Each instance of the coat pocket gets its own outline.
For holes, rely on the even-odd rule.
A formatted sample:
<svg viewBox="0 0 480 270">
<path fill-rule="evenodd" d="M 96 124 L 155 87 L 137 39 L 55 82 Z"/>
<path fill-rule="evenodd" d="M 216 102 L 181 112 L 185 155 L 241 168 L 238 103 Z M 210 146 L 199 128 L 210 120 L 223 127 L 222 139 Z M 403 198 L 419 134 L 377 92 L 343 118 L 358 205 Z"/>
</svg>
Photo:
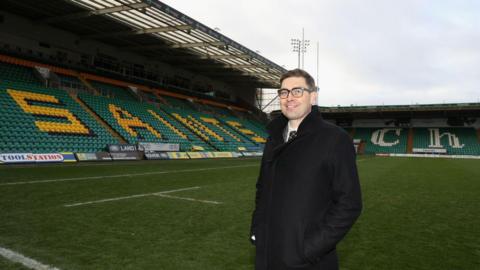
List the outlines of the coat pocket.
<svg viewBox="0 0 480 270">
<path fill-rule="evenodd" d="M 303 262 L 307 264 L 309 263 L 305 254 L 305 236 L 308 223 L 307 224 L 306 220 L 302 220 L 301 228 L 299 238 L 299 252 Z"/>
<path fill-rule="evenodd" d="M 284 252 L 284 258 L 287 269 L 303 269 L 311 264 L 306 260 L 304 253 L 304 238 L 306 223 L 304 219 L 302 219 L 295 228 L 294 233 L 291 239 L 294 241 L 291 241 L 292 245 Z"/>
<path fill-rule="evenodd" d="M 304 230 L 303 241 L 303 253 L 304 259 L 312 264 L 316 264 L 316 261 L 319 259 L 313 254 L 316 254 L 314 242 L 315 235 L 321 233 L 321 231 L 325 223 L 323 215 L 321 218 L 314 219 L 307 222 Z"/>
</svg>

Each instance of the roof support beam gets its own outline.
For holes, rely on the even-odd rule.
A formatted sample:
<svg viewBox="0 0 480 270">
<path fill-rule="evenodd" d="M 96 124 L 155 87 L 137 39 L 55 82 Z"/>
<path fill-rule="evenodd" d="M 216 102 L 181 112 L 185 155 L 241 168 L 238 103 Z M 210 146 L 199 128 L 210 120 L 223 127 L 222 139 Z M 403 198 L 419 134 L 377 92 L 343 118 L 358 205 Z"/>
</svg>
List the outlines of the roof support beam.
<svg viewBox="0 0 480 270">
<path fill-rule="evenodd" d="M 220 41 L 216 41 L 214 42 L 203 42 L 189 43 L 175 44 L 170 47 L 175 48 L 189 48 L 198 47 L 215 46 L 219 46 L 224 45 L 224 43 Z"/>
<path fill-rule="evenodd" d="M 108 14 L 117 12 L 126 11 L 134 9 L 141 9 L 149 7 L 150 5 L 146 3 L 142 2 L 140 3 L 136 3 L 128 5 L 124 5 L 107 8 L 88 11 L 81 12 L 48 18 L 39 20 L 38 22 L 43 23 L 49 24 L 54 23 L 65 21 L 78 19 L 92 16 Z"/>
<path fill-rule="evenodd" d="M 244 77 L 248 76 L 255 77 L 260 79 L 258 76 L 262 73 L 248 72 L 244 72 L 238 71 L 236 72 L 208 72 L 211 73 L 211 74 L 216 76 L 235 77 Z M 263 79 L 266 80 L 268 79 Z"/>
<path fill-rule="evenodd" d="M 245 54 L 241 54 L 221 55 L 201 55 L 193 54 L 191 55 L 161 55 L 160 54 L 159 59 L 164 60 L 174 60 L 181 59 L 185 60 L 194 59 L 208 59 L 212 60 L 221 59 L 236 59 L 240 58 L 245 60 L 246 59 L 251 59 L 251 56 Z"/>
<path fill-rule="evenodd" d="M 198 64 L 182 65 L 180 66 L 199 68 L 206 69 L 213 68 L 211 69 L 226 68 L 256 68 L 269 69 L 269 67 L 264 65 L 243 64 L 233 65 L 235 64 L 223 64 L 223 65 L 219 63 L 220 64 Z"/>
<path fill-rule="evenodd" d="M 231 54 L 227 55 L 204 55 L 198 56 L 202 59 L 231 59 L 240 58 L 245 60 L 247 59 L 251 59 L 252 57 L 252 56 L 245 54 Z"/>
<path fill-rule="evenodd" d="M 216 42 L 201 42 L 191 43 L 173 44 L 169 45 L 165 44 L 155 44 L 139 46 L 131 47 L 125 47 L 125 49 L 132 50 L 142 50 L 140 51 L 149 50 L 163 49 L 176 48 L 191 48 L 196 47 L 215 46 L 219 46 L 224 45 L 224 43 L 219 41 L 214 41 Z"/>
<path fill-rule="evenodd" d="M 103 33 L 81 36 L 84 38 L 95 39 L 93 38 L 114 37 L 122 36 L 137 35 L 148 34 L 165 32 L 180 31 L 188 30 L 192 29 L 192 26 L 186 25 L 177 25 L 179 26 L 174 26 L 158 27 L 142 29 L 130 31 L 125 31 L 109 33 Z"/>
<path fill-rule="evenodd" d="M 277 80 L 267 80 L 250 77 L 232 77 L 224 76 L 224 78 L 226 81 L 239 83 L 243 83 L 252 82 L 265 84 L 265 86 L 276 88 L 280 87 L 279 81 Z M 212 77 L 216 77 L 214 76 L 212 75 Z"/>
</svg>

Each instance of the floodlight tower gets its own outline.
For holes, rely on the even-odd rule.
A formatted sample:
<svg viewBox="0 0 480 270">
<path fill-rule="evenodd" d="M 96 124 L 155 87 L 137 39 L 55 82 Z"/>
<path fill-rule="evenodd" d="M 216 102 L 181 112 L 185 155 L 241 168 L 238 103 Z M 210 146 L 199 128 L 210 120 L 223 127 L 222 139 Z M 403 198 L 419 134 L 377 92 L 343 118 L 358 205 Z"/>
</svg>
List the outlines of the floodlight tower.
<svg viewBox="0 0 480 270">
<path fill-rule="evenodd" d="M 307 48 L 309 45 L 310 40 L 305 40 L 304 35 L 304 28 L 302 28 L 302 42 L 301 47 L 302 63 L 302 69 L 304 69 L 304 54 L 306 53 L 307 49 Z"/>
<path fill-rule="evenodd" d="M 293 47 L 293 52 L 297 52 L 298 54 L 298 68 L 300 68 L 304 69 L 304 55 L 306 52 L 309 45 L 310 40 L 305 40 L 304 35 L 304 28 L 302 28 L 302 39 L 291 39 L 291 44 Z"/>
<path fill-rule="evenodd" d="M 298 54 L 298 68 L 300 68 L 300 54 L 301 40 L 299 39 L 291 39 L 291 44 L 293 47 L 293 52 L 297 52 Z"/>
</svg>

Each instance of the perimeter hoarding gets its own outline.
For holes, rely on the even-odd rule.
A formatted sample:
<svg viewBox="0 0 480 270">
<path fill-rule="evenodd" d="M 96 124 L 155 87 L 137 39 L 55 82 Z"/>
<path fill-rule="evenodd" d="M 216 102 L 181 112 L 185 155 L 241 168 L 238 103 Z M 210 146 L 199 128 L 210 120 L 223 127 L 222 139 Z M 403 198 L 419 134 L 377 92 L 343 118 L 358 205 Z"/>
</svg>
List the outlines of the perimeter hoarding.
<svg viewBox="0 0 480 270">
<path fill-rule="evenodd" d="M 232 152 L 212 152 L 214 158 L 230 158 L 234 157 Z"/>
<path fill-rule="evenodd" d="M 186 152 L 167 152 L 168 157 L 171 159 L 189 159 L 189 157 Z"/>
<path fill-rule="evenodd" d="M 138 149 L 142 151 L 149 152 L 173 152 L 180 151 L 180 144 L 160 143 L 153 143 L 142 142 L 138 143 Z"/>
<path fill-rule="evenodd" d="M 113 160 L 142 160 L 143 158 L 143 152 L 111 152 L 110 154 Z"/>
<path fill-rule="evenodd" d="M 6 164 L 25 163 L 43 163 L 64 162 L 77 162 L 72 153 L 4 153 L 0 155 L 0 163 Z"/>
<path fill-rule="evenodd" d="M 167 153 L 163 152 L 145 152 L 145 158 L 148 160 L 161 160 L 170 159 L 170 158 Z"/>
<path fill-rule="evenodd" d="M 112 159 L 109 153 L 105 152 L 97 152 L 95 153 L 77 153 L 75 154 L 78 160 L 81 161 L 111 161 Z"/>
<path fill-rule="evenodd" d="M 108 150 L 110 153 L 117 152 L 134 152 L 143 151 L 143 149 L 139 149 L 139 147 L 135 144 L 112 144 L 108 146 Z"/>
<path fill-rule="evenodd" d="M 187 152 L 188 156 L 192 159 L 198 159 L 213 158 L 213 156 L 211 152 Z"/>
</svg>

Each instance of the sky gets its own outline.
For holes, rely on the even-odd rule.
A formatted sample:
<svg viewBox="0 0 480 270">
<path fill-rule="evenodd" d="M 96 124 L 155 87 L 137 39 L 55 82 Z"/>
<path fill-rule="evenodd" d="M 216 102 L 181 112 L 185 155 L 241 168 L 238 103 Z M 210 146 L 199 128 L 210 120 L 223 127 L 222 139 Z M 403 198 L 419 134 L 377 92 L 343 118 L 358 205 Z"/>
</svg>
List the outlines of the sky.
<svg viewBox="0 0 480 270">
<path fill-rule="evenodd" d="M 233 1 L 217 0 L 190 1 L 186 0 L 169 0 L 163 2 L 211 28 L 218 28 L 219 32 L 287 69 L 298 68 L 298 54 L 293 52 L 291 39 L 302 38 L 302 27 L 309 44 L 304 59 L 304 69 L 317 79 L 317 55 L 319 60 L 318 69 L 319 105 L 326 106 L 422 104 L 480 102 L 480 1 L 404 0 L 400 1 L 386 0 L 248 0 Z"/>
</svg>

